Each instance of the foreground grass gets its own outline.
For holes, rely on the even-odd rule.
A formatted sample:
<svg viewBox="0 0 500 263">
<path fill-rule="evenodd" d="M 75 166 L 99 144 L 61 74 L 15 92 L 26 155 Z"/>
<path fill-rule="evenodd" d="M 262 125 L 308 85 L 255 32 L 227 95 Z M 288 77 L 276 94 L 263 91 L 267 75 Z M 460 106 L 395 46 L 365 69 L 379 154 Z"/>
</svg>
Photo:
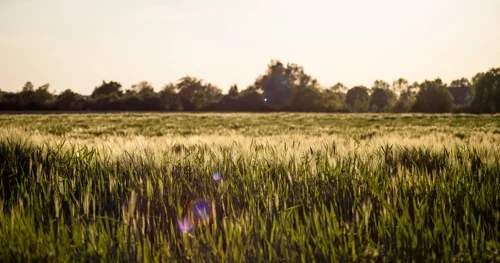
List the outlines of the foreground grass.
<svg viewBox="0 0 500 263">
<path fill-rule="evenodd" d="M 0 134 L 0 256 L 4 261 L 72 261 L 141 262 L 152 261 L 175 262 L 385 262 L 402 261 L 471 262 L 500 261 L 500 149 L 496 148 L 498 119 L 490 116 L 483 126 L 470 125 L 472 118 L 462 125 L 453 126 L 454 121 L 422 122 L 409 118 L 413 130 L 405 131 L 401 123 L 379 121 L 379 132 L 360 138 L 372 130 L 371 118 L 382 119 L 390 115 L 350 115 L 343 116 L 307 115 L 305 119 L 318 118 L 329 124 L 346 120 L 345 131 L 361 126 L 354 136 L 346 131 L 328 135 L 329 125 L 311 121 L 304 132 L 290 134 L 285 128 L 269 134 L 276 122 L 272 122 L 273 115 L 266 116 L 263 124 L 247 126 L 244 132 L 228 128 L 225 134 L 212 136 L 211 122 L 198 122 L 198 136 L 189 136 L 173 131 L 159 137 L 150 133 L 150 129 L 126 129 L 127 135 L 108 133 L 92 136 L 85 130 L 69 130 L 60 134 L 49 132 L 59 124 L 43 121 L 44 116 L 2 117 L 10 122 Z M 210 206 L 211 220 L 183 232 L 179 226 L 192 200 L 205 200 Z M 116 130 L 123 124 L 113 119 L 129 122 L 127 115 L 99 115 L 91 117 Z M 176 130 L 181 131 L 198 115 L 171 115 L 179 119 Z M 242 123 L 257 123 L 264 117 L 241 114 Z M 300 114 L 295 114 L 278 126 L 299 125 Z M 169 115 L 141 115 L 133 118 L 162 118 Z M 88 130 L 98 130 L 97 126 L 87 120 Z M 214 173 L 220 173 L 222 180 L 214 180 Z M 68 116 L 73 122 L 82 116 Z M 232 124 L 220 120 L 224 128 Z M 452 118 L 438 115 L 434 118 Z"/>
</svg>

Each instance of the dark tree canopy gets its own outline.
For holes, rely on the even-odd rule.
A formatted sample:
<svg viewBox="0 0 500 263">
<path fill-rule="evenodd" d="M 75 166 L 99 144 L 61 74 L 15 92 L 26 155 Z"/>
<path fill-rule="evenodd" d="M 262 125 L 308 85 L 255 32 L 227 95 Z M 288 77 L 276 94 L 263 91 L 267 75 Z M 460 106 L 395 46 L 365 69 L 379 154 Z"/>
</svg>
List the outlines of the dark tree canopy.
<svg viewBox="0 0 500 263">
<path fill-rule="evenodd" d="M 209 83 L 205 83 L 201 80 L 190 76 L 185 77 L 181 78 L 177 85 L 176 89 L 181 99 L 183 105 L 183 109 L 187 111 L 200 110 L 209 105 L 218 101 L 222 96 L 222 91 L 218 88 Z"/>
<path fill-rule="evenodd" d="M 478 76 L 474 81 L 474 95 L 471 104 L 473 110 L 480 113 L 494 113 L 500 111 L 500 68 L 494 68 L 489 71 L 485 73 Z"/>
<path fill-rule="evenodd" d="M 326 88 L 316 79 L 307 73 L 302 66 L 292 63 L 284 63 L 278 60 L 271 60 L 263 74 L 257 77 L 252 84 L 241 90 L 235 84 L 229 87 L 227 94 L 214 85 L 192 76 L 186 76 L 173 83 L 166 84 L 157 91 L 148 81 L 141 81 L 124 90 L 118 81 L 104 81 L 94 89 L 90 96 L 84 96 L 67 89 L 57 94 L 51 92 L 49 83 L 37 87 L 31 82 L 26 82 L 19 92 L 0 91 L 0 110 L 14 111 L 18 110 L 39 111 L 51 110 L 70 111 L 88 110 L 93 111 L 233 111 L 258 112 L 281 111 L 314 112 L 441 112 L 495 113 L 500 111 L 500 69 L 496 68 L 486 72 L 479 72 L 470 79 L 464 77 L 453 80 L 448 88 L 440 79 L 421 83 L 415 82 L 411 84 L 405 78 L 398 78 L 390 84 L 383 80 L 376 80 L 370 89 L 360 85 L 349 88 L 340 82 Z M 457 92 L 466 89 L 466 93 Z"/>
<path fill-rule="evenodd" d="M 370 98 L 369 107 L 371 112 L 387 112 L 391 111 L 392 108 L 396 102 L 396 97 L 395 93 L 387 88 L 386 89 L 378 88 L 374 88 L 373 90 L 372 88 L 372 93 L 370 94 Z"/>
<path fill-rule="evenodd" d="M 420 90 L 416 97 L 416 101 L 414 105 L 414 110 L 418 112 L 433 113 L 440 113 L 451 112 L 453 104 L 453 98 L 451 94 L 439 78 L 431 82 L 427 80 L 420 84 Z"/>
<path fill-rule="evenodd" d="M 368 90 L 366 87 L 362 86 L 356 86 L 351 89 L 349 89 L 346 95 L 346 104 L 350 111 L 355 112 L 367 112 L 369 108 L 370 94 L 369 96 Z"/>
<path fill-rule="evenodd" d="M 236 85 L 232 85 L 229 90 L 228 93 L 229 96 L 233 97 L 237 97 L 239 94 L 237 85 L 235 84 Z"/>
<path fill-rule="evenodd" d="M 121 96 L 123 92 L 121 88 L 123 88 L 121 84 L 117 82 L 111 81 L 107 83 L 104 80 L 103 82 L 100 86 L 96 87 L 91 95 L 92 98 L 95 98 L 107 96 Z"/>
<path fill-rule="evenodd" d="M 471 85 L 470 81 L 466 78 L 460 78 L 462 79 L 457 79 L 452 81 L 450 84 L 450 86 L 471 86 Z"/>
</svg>

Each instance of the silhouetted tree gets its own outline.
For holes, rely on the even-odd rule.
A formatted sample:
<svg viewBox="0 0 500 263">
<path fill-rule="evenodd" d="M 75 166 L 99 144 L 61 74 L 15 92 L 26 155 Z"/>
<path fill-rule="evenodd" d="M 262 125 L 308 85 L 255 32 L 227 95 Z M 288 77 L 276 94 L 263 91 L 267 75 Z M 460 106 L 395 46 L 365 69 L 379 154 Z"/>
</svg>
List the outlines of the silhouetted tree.
<svg viewBox="0 0 500 263">
<path fill-rule="evenodd" d="M 281 62 L 277 60 L 272 60 L 268 65 L 267 71 L 256 80 L 254 85 L 262 95 L 262 99 L 269 110 L 292 111 L 322 111 L 324 110 L 322 89 L 317 80 L 306 74 L 303 68 L 297 64 L 289 63 L 285 65 Z"/>
<path fill-rule="evenodd" d="M 407 91 L 409 84 L 407 80 L 403 78 L 399 78 L 399 79 L 393 81 L 392 86 L 392 90 L 396 93 L 400 95 L 401 95 L 402 92 Z"/>
<path fill-rule="evenodd" d="M 229 96 L 232 97 L 236 98 L 239 94 L 237 85 L 235 84 L 236 85 L 232 85 L 229 90 L 228 93 Z"/>
<path fill-rule="evenodd" d="M 180 97 L 177 93 L 176 89 L 177 89 L 175 85 L 171 83 L 170 83 L 166 85 L 165 85 L 159 93 L 160 99 L 162 106 L 163 109 L 169 111 L 176 111 L 183 110 L 182 105 L 180 98 Z"/>
<path fill-rule="evenodd" d="M 350 89 L 349 89 L 346 95 L 346 105 L 351 112 L 367 112 L 369 108 L 369 102 L 370 98 L 367 87 L 361 86 L 356 86 Z"/>
<path fill-rule="evenodd" d="M 37 110 L 48 110 L 53 108 L 53 105 L 55 101 L 55 98 L 53 94 L 48 90 L 50 86 L 48 83 L 41 86 L 36 89 L 33 95 L 33 99 Z"/>
<path fill-rule="evenodd" d="M 396 102 L 396 96 L 394 92 L 388 89 L 377 88 L 373 88 L 375 89 L 372 89 L 372 93 L 370 95 L 370 101 L 369 103 L 370 111 L 375 112 L 386 112 L 390 111 Z"/>
<path fill-rule="evenodd" d="M 466 78 L 463 78 L 454 80 L 450 83 L 450 86 L 454 86 L 467 87 L 471 86 L 471 85 L 470 81 Z"/>
<path fill-rule="evenodd" d="M 92 98 L 96 98 L 101 97 L 113 95 L 117 97 L 121 96 L 123 93 L 121 84 L 117 82 L 111 81 L 107 83 L 104 80 L 103 82 L 100 86 L 96 87 L 91 95 Z"/>
<path fill-rule="evenodd" d="M 291 71 L 293 71 L 281 62 L 273 59 L 268 65 L 267 69 L 264 75 L 259 76 L 255 81 L 254 86 L 258 92 L 258 94 L 261 94 L 261 99 L 268 108 L 268 110 L 290 110 L 292 102 L 293 102 L 296 96 L 296 88 L 295 77 Z"/>
<path fill-rule="evenodd" d="M 411 111 L 416 99 L 417 92 L 419 88 L 419 86 L 418 82 L 414 82 L 412 85 L 405 84 L 406 88 L 405 89 L 401 88 L 402 90 L 400 93 L 399 98 L 395 105 L 393 109 L 394 112 L 398 112 L 400 113 L 407 112 Z"/>
<path fill-rule="evenodd" d="M 390 88 L 390 84 L 387 82 L 383 80 L 375 80 L 373 85 L 372 89 L 380 89 L 385 90 Z"/>
<path fill-rule="evenodd" d="M 176 87 L 182 103 L 183 105 L 183 109 L 188 111 L 195 110 L 199 110 L 209 105 L 218 101 L 222 96 L 222 91 L 218 88 L 209 83 L 203 83 L 203 81 L 193 77 L 186 76 L 186 77 L 181 78 Z"/>
<path fill-rule="evenodd" d="M 262 94 L 260 90 L 254 85 L 250 85 L 245 89 L 240 92 L 238 99 L 238 106 L 236 107 L 237 111 L 258 112 L 268 111 L 269 109 L 264 103 Z"/>
<path fill-rule="evenodd" d="M 145 81 L 143 81 L 132 85 L 131 90 L 135 91 L 137 94 L 141 95 L 151 93 L 155 93 L 153 86 L 149 82 Z"/>
<path fill-rule="evenodd" d="M 471 85 L 475 86 L 477 83 L 485 74 L 484 72 L 480 72 L 478 73 L 473 77 L 472 77 L 471 81 Z"/>
<path fill-rule="evenodd" d="M 28 110 L 25 108 L 23 108 L 20 102 L 20 93 L 4 92 L 2 94 L 2 98 L 0 102 L 0 110 Z"/>
<path fill-rule="evenodd" d="M 121 97 L 123 96 L 122 86 L 120 83 L 113 81 L 108 82 L 103 81 L 101 85 L 95 88 L 91 95 L 92 100 L 90 103 L 90 108 L 93 110 L 109 110 L 113 111 L 120 110 L 125 110 L 122 101 L 123 101 Z"/>
<path fill-rule="evenodd" d="M 55 106 L 57 110 L 79 110 L 83 109 L 83 106 L 84 102 L 82 96 L 74 92 L 69 89 L 67 89 L 57 96 L 56 99 Z"/>
<path fill-rule="evenodd" d="M 414 111 L 420 112 L 433 113 L 440 113 L 451 112 L 453 104 L 453 98 L 446 86 L 442 83 L 441 79 L 437 79 L 433 81 L 427 80 L 420 84 L 420 90 L 416 97 L 416 101 L 414 105 Z"/>
<path fill-rule="evenodd" d="M 386 112 L 390 111 L 396 102 L 396 94 L 388 88 L 390 88 L 390 84 L 382 80 L 375 80 L 370 97 L 369 107 L 370 111 L 375 112 Z"/>
<path fill-rule="evenodd" d="M 164 109 L 164 108 L 159 95 L 154 91 L 154 87 L 146 81 L 143 81 L 138 83 L 131 86 L 120 99 L 120 109 L 123 110 L 149 111 L 159 111 Z"/>
<path fill-rule="evenodd" d="M 32 110 L 34 107 L 34 86 L 30 81 L 26 82 L 22 89 L 22 90 L 19 94 L 19 107 L 25 110 Z"/>
<path fill-rule="evenodd" d="M 466 78 L 453 80 L 450 85 L 456 87 L 472 87 L 473 101 L 469 104 L 453 105 L 453 97 L 446 85 L 440 79 L 410 84 L 403 77 L 393 81 L 392 85 L 382 80 L 376 80 L 370 90 L 363 86 L 358 86 L 348 89 L 340 82 L 327 89 L 323 88 L 316 79 L 307 74 L 301 66 L 292 63 L 284 64 L 277 60 L 271 60 L 264 74 L 257 77 L 254 83 L 240 92 L 235 84 L 231 86 L 227 95 L 223 95 L 220 89 L 211 84 L 190 76 L 183 77 L 175 84 L 170 83 L 164 86 L 160 92 L 156 92 L 150 83 L 143 81 L 133 85 L 123 93 L 121 83 L 113 81 L 105 82 L 95 88 L 90 97 L 78 94 L 68 89 L 56 96 L 49 91 L 50 85 L 46 84 L 35 89 L 31 82 L 26 82 L 20 92 L 0 92 L 0 110 L 91 110 L 176 111 L 183 110 L 188 111 L 199 110 L 260 112 L 275 110 L 283 111 L 326 112 L 366 112 L 370 110 L 376 112 L 386 111 L 403 112 L 413 111 L 426 112 L 460 112 L 471 111 L 481 113 L 489 113 L 498 112 L 500 108 L 500 69 L 492 69 L 485 73 L 477 73 L 470 81 Z M 463 98 L 458 94 L 455 87 L 452 92 L 456 98 Z"/>
<path fill-rule="evenodd" d="M 337 83 L 333 86 L 330 89 L 336 92 L 346 93 L 348 89 L 345 85 L 339 82 Z"/>
<path fill-rule="evenodd" d="M 49 84 L 45 84 L 39 87 L 35 90 L 33 85 L 31 82 L 27 82 L 23 87 L 21 92 L 19 94 L 18 101 L 19 105 L 19 109 L 28 110 L 48 110 L 53 107 L 54 99 L 54 95 L 48 90 L 50 86 Z"/>
<path fill-rule="evenodd" d="M 321 104 L 322 104 L 326 112 L 340 112 L 345 111 L 345 103 L 344 105 L 346 95 L 345 93 L 338 91 L 336 91 L 340 89 L 333 89 L 333 87 L 329 89 L 328 89 L 323 92 L 323 100 Z"/>
<path fill-rule="evenodd" d="M 472 109 L 476 112 L 481 113 L 495 113 L 500 111 L 500 68 L 494 68 L 488 71 L 488 72 L 476 75 L 478 77 L 473 80 L 474 84 L 474 92 L 473 98 L 471 104 Z"/>
</svg>

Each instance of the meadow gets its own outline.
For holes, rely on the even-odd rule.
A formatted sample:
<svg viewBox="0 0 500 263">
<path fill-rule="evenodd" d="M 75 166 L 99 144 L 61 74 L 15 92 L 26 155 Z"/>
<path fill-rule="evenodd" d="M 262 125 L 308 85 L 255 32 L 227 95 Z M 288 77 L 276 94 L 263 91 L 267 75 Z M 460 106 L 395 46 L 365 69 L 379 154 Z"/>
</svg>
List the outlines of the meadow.
<svg viewBox="0 0 500 263">
<path fill-rule="evenodd" d="M 113 114 L 0 114 L 0 258 L 6 262 L 500 262 L 500 115 L 350 114 L 315 114 L 283 113 L 255 114 L 220 114 L 210 113 L 190 114 L 117 113 Z"/>
</svg>

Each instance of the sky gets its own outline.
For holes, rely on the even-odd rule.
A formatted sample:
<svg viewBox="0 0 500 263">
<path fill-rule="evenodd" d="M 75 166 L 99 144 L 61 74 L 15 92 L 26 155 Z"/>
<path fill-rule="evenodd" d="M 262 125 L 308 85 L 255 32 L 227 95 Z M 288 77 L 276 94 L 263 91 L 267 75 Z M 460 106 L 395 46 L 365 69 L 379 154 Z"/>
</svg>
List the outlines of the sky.
<svg viewBox="0 0 500 263">
<path fill-rule="evenodd" d="M 189 75 L 211 83 L 226 91 L 234 83 L 242 90 L 252 83 L 258 76 L 264 74 L 271 59 L 302 65 L 306 73 L 317 79 L 322 86 L 329 87 L 339 82 L 348 86 L 363 85 L 370 87 L 375 80 L 380 79 L 390 82 L 402 76 L 411 82 L 440 77 L 445 83 L 461 77 L 470 78 L 476 74 L 500 66 L 500 0 L 307 0 L 210 0 L 89 0 L 83 1 L 61 0 L 0 0 L 0 89 L 4 91 L 19 91 L 28 80 L 37 87 L 49 82 L 53 91 L 60 92 L 68 88 L 83 94 L 89 94 L 104 81 L 119 81 L 125 89 L 138 82 L 149 81 L 158 91 L 164 85 Z"/>
</svg>

